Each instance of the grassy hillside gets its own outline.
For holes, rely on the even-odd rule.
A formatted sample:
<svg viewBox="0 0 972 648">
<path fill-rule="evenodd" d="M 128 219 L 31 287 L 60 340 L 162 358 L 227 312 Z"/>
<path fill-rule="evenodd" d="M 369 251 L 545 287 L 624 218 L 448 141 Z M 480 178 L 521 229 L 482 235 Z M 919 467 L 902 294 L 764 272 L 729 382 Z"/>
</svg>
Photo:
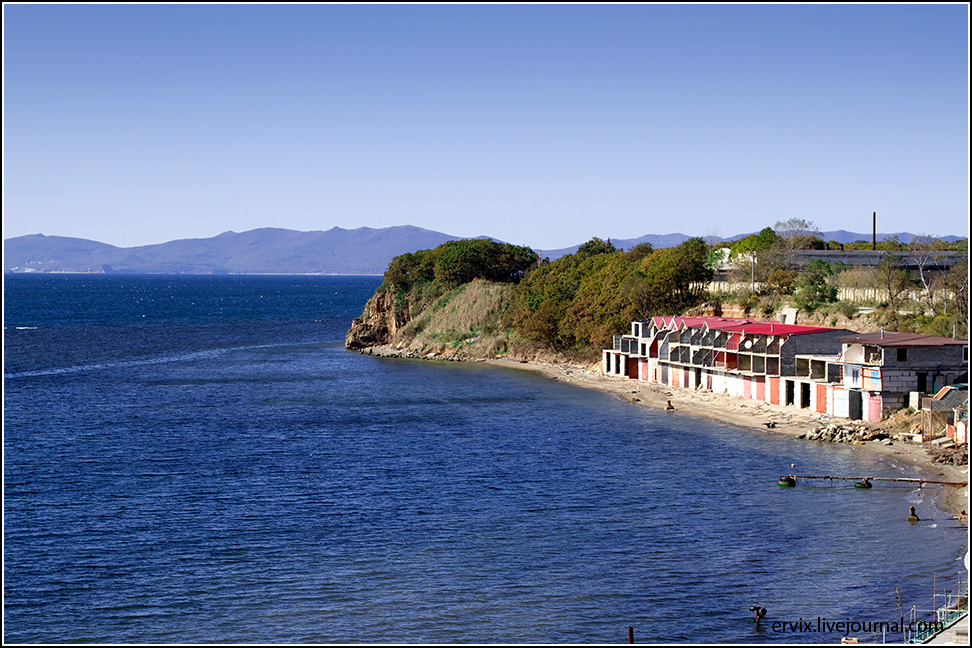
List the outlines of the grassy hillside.
<svg viewBox="0 0 972 648">
<path fill-rule="evenodd" d="M 510 302 L 514 288 L 512 284 L 476 279 L 449 291 L 420 311 L 417 316 L 406 324 L 396 333 L 391 342 L 395 347 L 422 355 L 430 353 L 452 355 L 469 355 L 477 357 L 492 357 L 504 355 L 509 351 L 512 332 L 504 329 L 501 324 L 502 316 Z"/>
</svg>

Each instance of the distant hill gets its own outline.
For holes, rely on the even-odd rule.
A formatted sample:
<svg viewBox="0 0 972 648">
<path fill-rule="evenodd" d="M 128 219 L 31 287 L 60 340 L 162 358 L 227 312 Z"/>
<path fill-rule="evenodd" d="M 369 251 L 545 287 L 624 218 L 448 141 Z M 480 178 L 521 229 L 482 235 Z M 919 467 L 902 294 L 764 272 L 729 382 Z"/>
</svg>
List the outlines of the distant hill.
<svg viewBox="0 0 972 648">
<path fill-rule="evenodd" d="M 422 249 L 432 249 L 447 241 L 462 238 L 412 226 L 398 226 L 378 229 L 364 227 L 350 230 L 336 227 L 326 231 L 305 232 L 278 228 L 262 228 L 241 233 L 227 232 L 211 238 L 177 240 L 155 245 L 122 248 L 90 240 L 37 234 L 4 240 L 3 260 L 4 272 L 132 273 L 139 274 L 317 274 L 382 275 L 394 256 Z M 651 234 L 632 239 L 610 239 L 615 246 L 627 250 L 641 243 L 649 243 L 656 249 L 675 246 L 692 237 L 679 233 L 660 235 Z M 821 233 L 823 239 L 846 243 L 871 240 L 871 235 L 839 230 Z M 583 241 L 574 246 L 555 250 L 539 250 L 542 256 L 552 260 L 576 251 Z M 905 244 L 915 237 L 908 233 L 878 234 L 878 241 L 895 235 Z M 742 234 L 719 240 L 729 242 L 749 235 Z M 960 236 L 940 237 L 947 241 L 962 240 Z"/>
<path fill-rule="evenodd" d="M 167 274 L 318 274 L 381 275 L 393 257 L 410 251 L 433 248 L 456 237 L 411 226 L 399 226 L 379 229 L 363 228 L 349 230 L 336 227 L 326 231 L 305 232 L 276 228 L 262 228 L 241 233 L 227 232 L 207 239 L 183 239 L 155 245 L 122 248 L 82 239 L 37 235 L 24 236 L 4 240 L 4 272 L 53 272 Z"/>
</svg>

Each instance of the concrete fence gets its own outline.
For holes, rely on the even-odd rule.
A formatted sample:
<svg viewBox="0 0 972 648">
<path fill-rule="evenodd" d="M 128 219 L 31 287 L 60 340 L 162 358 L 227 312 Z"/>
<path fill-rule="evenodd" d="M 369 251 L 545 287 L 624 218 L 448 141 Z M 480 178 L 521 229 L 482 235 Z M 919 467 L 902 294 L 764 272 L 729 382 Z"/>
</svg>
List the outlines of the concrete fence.
<svg viewBox="0 0 972 648">
<path fill-rule="evenodd" d="M 842 301 L 855 302 L 883 302 L 886 298 L 886 290 L 875 288 L 838 288 L 838 299 Z M 708 289 L 709 293 L 734 294 L 748 294 L 753 286 L 751 282 L 738 282 L 714 281 L 709 284 Z M 909 300 L 925 303 L 927 298 L 925 291 L 909 291 L 904 297 Z M 935 291 L 933 298 L 936 303 L 940 302 L 945 298 L 952 300 L 955 296 L 950 292 L 943 295 L 942 291 Z M 761 282 L 755 282 L 756 291 L 761 290 L 762 286 Z"/>
</svg>

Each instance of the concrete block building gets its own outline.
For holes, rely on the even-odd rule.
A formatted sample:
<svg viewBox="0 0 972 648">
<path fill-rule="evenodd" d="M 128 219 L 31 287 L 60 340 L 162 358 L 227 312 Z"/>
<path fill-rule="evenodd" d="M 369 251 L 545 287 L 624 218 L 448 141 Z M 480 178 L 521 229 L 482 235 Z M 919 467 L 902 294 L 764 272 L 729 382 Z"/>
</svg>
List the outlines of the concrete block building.
<svg viewBox="0 0 972 648">
<path fill-rule="evenodd" d="M 887 413 L 906 406 L 910 391 L 933 392 L 940 386 L 967 377 L 968 341 L 922 335 L 881 333 L 861 335 L 842 329 L 716 317 L 655 317 L 648 320 L 632 322 L 630 335 L 615 336 L 612 349 L 602 351 L 602 372 L 674 387 L 706 390 L 848 418 L 878 421 Z"/>
</svg>

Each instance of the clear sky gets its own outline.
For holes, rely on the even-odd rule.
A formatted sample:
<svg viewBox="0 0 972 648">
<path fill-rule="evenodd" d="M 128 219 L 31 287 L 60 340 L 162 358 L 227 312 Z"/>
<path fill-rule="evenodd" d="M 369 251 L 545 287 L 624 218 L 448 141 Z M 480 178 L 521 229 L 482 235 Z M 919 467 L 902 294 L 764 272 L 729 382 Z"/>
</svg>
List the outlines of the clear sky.
<svg viewBox="0 0 972 648">
<path fill-rule="evenodd" d="M 751 232 L 789 218 L 807 218 L 822 230 L 871 231 L 871 212 L 878 212 L 878 231 L 968 235 L 969 223 L 969 9 L 965 3 L 941 5 L 23 5 L 3 5 L 3 238 L 35 233 L 88 238 L 125 247 L 271 226 L 302 230 L 413 225 L 465 237 L 484 235 L 545 250 L 566 247 L 596 237 L 618 239 L 669 233 L 728 236 Z"/>
</svg>

